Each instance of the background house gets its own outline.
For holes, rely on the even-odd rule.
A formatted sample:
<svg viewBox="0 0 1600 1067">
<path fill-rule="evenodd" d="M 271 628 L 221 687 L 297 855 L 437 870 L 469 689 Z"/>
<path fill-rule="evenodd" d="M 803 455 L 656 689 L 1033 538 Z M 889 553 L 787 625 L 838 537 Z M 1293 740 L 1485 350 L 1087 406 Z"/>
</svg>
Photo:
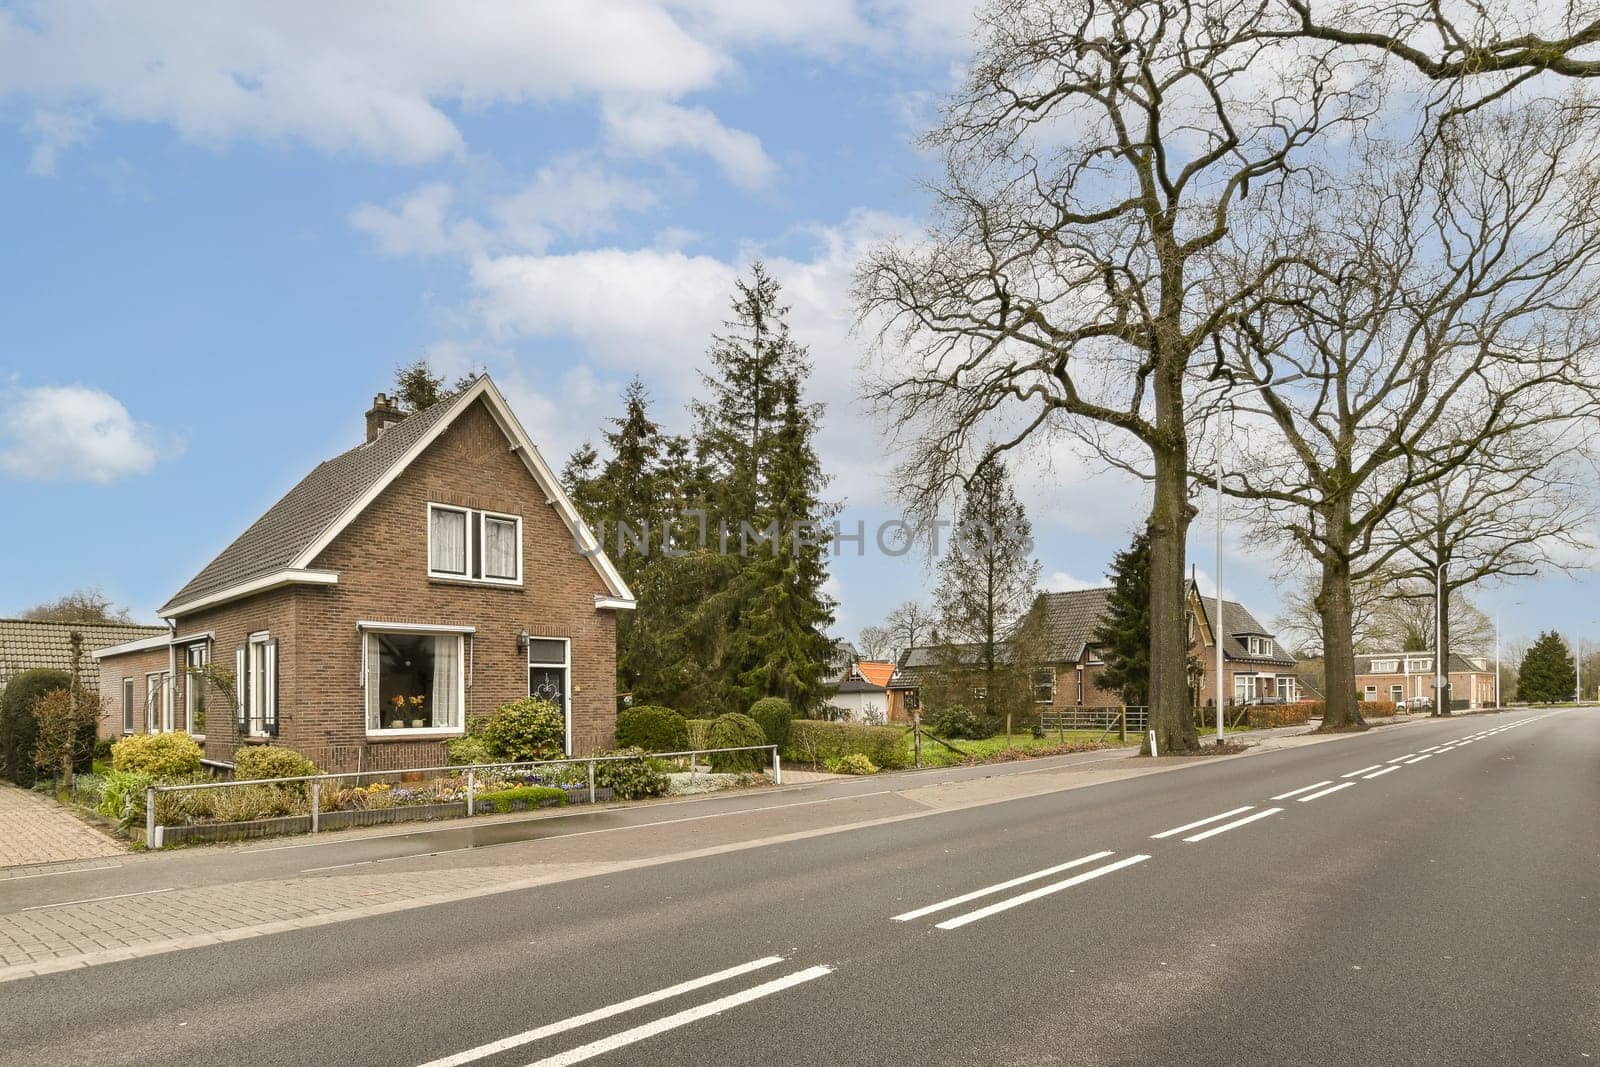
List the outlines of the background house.
<svg viewBox="0 0 1600 1067">
<path fill-rule="evenodd" d="M 1425 652 L 1360 654 L 1356 660 L 1357 690 L 1362 699 L 1409 703 L 1426 700 L 1431 706 L 1437 681 L 1434 653 Z M 1449 671 L 1450 707 L 1454 710 L 1468 710 L 1496 706 L 1499 701 L 1494 669 L 1484 658 L 1451 654 Z"/>
<path fill-rule="evenodd" d="M 1197 585 L 1191 580 L 1188 597 L 1191 632 L 1191 654 L 1195 662 L 1201 707 L 1216 707 L 1216 634 L 1222 635 L 1225 700 L 1232 705 L 1281 702 L 1290 704 L 1301 700 L 1301 684 L 1296 672 L 1296 660 L 1242 604 L 1223 599 L 1220 626 L 1215 625 L 1217 599 L 1200 595 Z"/>
<path fill-rule="evenodd" d="M 83 657 L 81 666 L 86 687 L 97 692 L 99 687 L 99 664 L 90 654 L 95 649 L 124 642 L 163 637 L 168 633 L 168 627 L 117 623 L 65 623 L 10 619 L 0 621 L 0 690 L 19 672 L 39 668 L 48 668 L 69 671 L 71 666 L 71 633 L 76 632 L 83 636 Z"/>
</svg>

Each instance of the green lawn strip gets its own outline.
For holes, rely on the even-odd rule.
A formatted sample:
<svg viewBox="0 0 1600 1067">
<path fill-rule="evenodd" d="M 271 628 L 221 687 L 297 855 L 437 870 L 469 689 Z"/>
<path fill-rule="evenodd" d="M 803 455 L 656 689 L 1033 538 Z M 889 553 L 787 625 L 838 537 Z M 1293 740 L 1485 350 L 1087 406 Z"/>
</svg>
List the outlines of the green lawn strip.
<svg viewBox="0 0 1600 1067">
<path fill-rule="evenodd" d="M 1046 751 L 1062 744 L 1082 744 L 1099 742 L 1102 738 L 1102 731 L 1067 730 L 1063 732 L 1049 731 L 1044 738 L 1035 738 L 1029 733 L 1014 733 L 1009 744 L 1003 733 L 984 740 L 967 740 L 953 739 L 951 743 L 978 762 L 991 759 L 1008 748 L 1027 752 Z M 958 765 L 964 758 L 925 735 L 922 749 L 923 765 L 935 767 Z M 908 731 L 904 744 L 909 763 L 913 742 Z M 1104 739 L 1106 744 L 1115 744 L 1118 740 L 1115 732 Z"/>
</svg>

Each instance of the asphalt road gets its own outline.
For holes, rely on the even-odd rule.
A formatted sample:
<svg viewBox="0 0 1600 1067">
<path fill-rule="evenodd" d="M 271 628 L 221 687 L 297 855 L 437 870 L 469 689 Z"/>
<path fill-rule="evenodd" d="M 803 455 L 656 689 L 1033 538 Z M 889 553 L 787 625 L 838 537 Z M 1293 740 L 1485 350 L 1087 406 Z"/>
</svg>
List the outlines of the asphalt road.
<svg viewBox="0 0 1600 1067">
<path fill-rule="evenodd" d="M 774 845 L 318 928 L 34 978 L 0 987 L 0 1063 L 349 1064 L 721 1063 L 1586 1063 L 1600 1058 L 1600 711 L 1465 717 Z"/>
</svg>

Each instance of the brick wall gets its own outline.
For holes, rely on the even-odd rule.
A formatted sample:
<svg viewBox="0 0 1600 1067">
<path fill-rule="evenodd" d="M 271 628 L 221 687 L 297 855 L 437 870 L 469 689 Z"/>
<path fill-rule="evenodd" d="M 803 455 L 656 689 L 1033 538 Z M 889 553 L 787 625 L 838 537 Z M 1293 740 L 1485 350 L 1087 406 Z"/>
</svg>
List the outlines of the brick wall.
<svg viewBox="0 0 1600 1067">
<path fill-rule="evenodd" d="M 147 732 L 151 725 L 147 719 L 147 675 L 154 672 L 166 672 L 169 666 L 168 651 L 162 648 L 105 657 L 99 659 L 99 690 L 101 701 L 101 711 L 97 729 L 98 736 L 116 738 L 124 735 L 123 678 L 131 678 L 134 682 L 134 695 L 133 733 Z M 174 702 L 174 719 L 181 722 L 182 703 Z M 162 711 L 159 705 L 151 710 L 158 718 Z"/>
</svg>

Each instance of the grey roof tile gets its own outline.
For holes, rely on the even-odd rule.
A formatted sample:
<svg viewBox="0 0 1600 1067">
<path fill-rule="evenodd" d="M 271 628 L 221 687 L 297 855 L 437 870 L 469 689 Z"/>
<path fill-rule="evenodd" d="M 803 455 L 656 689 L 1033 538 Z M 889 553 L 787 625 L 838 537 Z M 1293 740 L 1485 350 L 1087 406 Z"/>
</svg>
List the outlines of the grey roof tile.
<svg viewBox="0 0 1600 1067">
<path fill-rule="evenodd" d="M 1245 607 L 1236 602 L 1222 600 L 1223 625 L 1221 629 L 1224 634 L 1223 648 L 1227 658 L 1288 665 L 1293 666 L 1295 660 Z M 1270 653 L 1266 656 L 1253 656 L 1249 654 L 1247 645 L 1241 638 L 1249 635 L 1266 636 L 1270 641 Z M 1216 610 L 1216 599 L 1212 597 L 1199 597 L 1208 626 Z"/>
<path fill-rule="evenodd" d="M 70 634 L 75 630 L 84 636 L 82 665 L 86 685 L 97 688 L 99 675 L 98 663 L 87 654 L 99 648 L 166 634 L 167 627 L 131 624 L 61 623 L 27 620 L 0 620 L 0 688 L 16 673 L 35 668 L 69 669 L 71 661 Z"/>
<path fill-rule="evenodd" d="M 454 408 L 464 394 L 460 393 L 389 426 L 374 442 L 364 443 L 317 466 L 171 598 L 161 610 L 221 591 L 287 567 L 371 487 L 382 479 L 416 441 Z"/>
</svg>

